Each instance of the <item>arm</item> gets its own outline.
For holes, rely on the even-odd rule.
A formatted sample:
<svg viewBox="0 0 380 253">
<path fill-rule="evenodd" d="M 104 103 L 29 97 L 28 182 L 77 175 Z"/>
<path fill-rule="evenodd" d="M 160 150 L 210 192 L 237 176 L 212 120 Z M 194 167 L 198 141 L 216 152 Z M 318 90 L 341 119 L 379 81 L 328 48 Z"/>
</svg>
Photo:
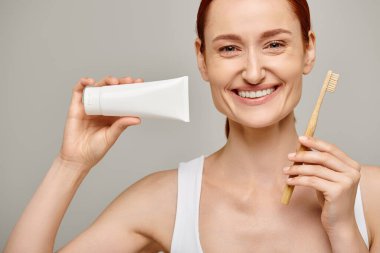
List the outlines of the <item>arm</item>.
<svg viewBox="0 0 380 253">
<path fill-rule="evenodd" d="M 75 193 L 86 174 L 78 165 L 68 163 L 58 158 L 53 163 L 50 169 L 19 220 L 10 237 L 4 252 L 52 252 L 57 231 L 64 215 Z"/>
<path fill-rule="evenodd" d="M 174 193 L 176 173 L 172 171 L 154 173 L 142 179 L 131 186 L 116 198 L 103 212 L 90 227 L 59 251 L 60 253 L 107 252 L 159 252 L 163 247 L 152 239 L 152 226 L 163 228 L 162 221 L 166 207 L 162 212 L 162 204 L 169 191 Z M 58 228 L 76 190 L 84 177 L 74 166 L 68 165 L 61 161 L 56 160 L 26 209 L 12 235 L 5 252 L 53 252 L 54 242 Z M 170 203 L 176 198 L 175 194 L 171 194 Z"/>
<path fill-rule="evenodd" d="M 98 86 L 123 83 L 130 83 L 143 80 L 134 80 L 130 78 L 124 78 L 118 79 L 109 77 L 96 84 L 93 79 L 85 78 L 80 80 L 74 88 L 71 102 L 66 122 L 62 146 L 58 156 L 54 161 L 49 171 L 22 215 L 11 234 L 4 250 L 5 253 L 18 252 L 36 252 L 40 253 L 53 251 L 55 237 L 62 219 L 74 195 L 80 184 L 93 166 L 100 161 L 105 154 L 111 147 L 124 130 L 129 126 L 139 124 L 140 119 L 132 117 L 115 117 L 89 116 L 85 115 L 83 106 L 81 99 L 85 85 L 94 85 Z"/>
</svg>

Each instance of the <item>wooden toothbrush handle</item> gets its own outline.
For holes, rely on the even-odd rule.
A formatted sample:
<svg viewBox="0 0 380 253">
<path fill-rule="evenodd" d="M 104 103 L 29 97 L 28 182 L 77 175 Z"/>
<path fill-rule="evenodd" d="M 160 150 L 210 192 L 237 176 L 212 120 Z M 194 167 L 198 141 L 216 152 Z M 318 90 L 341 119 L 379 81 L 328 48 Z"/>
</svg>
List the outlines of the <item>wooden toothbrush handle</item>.
<svg viewBox="0 0 380 253">
<path fill-rule="evenodd" d="M 317 102 L 316 106 L 309 121 L 307 129 L 304 136 L 313 137 L 316 128 L 319 111 L 323 98 L 323 93 L 319 98 Z M 281 203 L 288 205 L 294 189 L 294 185 L 290 185 L 286 184 L 281 200 Z M 306 146 L 301 145 L 297 151 L 297 152 L 302 151 L 307 151 L 309 150 Z M 291 166 L 296 165 L 302 165 L 303 163 L 296 162 Z M 296 177 L 294 176 L 288 176 L 291 177 Z"/>
<path fill-rule="evenodd" d="M 294 185 L 290 185 L 286 184 L 286 186 L 285 186 L 281 200 L 281 203 L 288 205 L 294 189 Z M 301 145 L 297 152 L 301 151 L 305 151 L 309 150 L 308 148 L 302 145 Z M 303 163 L 298 162 L 294 162 L 292 166 L 297 165 L 302 165 Z M 296 175 L 291 175 L 288 177 L 296 177 Z"/>
</svg>

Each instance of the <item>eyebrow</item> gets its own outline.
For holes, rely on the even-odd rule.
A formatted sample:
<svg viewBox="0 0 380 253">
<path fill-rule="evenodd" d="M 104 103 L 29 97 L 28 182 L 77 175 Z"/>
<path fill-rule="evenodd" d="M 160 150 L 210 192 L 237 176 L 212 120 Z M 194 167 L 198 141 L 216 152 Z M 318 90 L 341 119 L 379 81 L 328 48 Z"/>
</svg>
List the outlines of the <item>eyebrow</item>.
<svg viewBox="0 0 380 253">
<path fill-rule="evenodd" d="M 241 37 L 237 35 L 233 34 L 222 34 L 224 35 L 220 35 L 214 38 L 212 42 L 214 42 L 220 40 L 227 40 L 240 41 L 241 39 Z"/>
<path fill-rule="evenodd" d="M 267 38 L 272 37 L 279 34 L 284 33 L 291 35 L 292 33 L 288 30 L 280 28 L 276 29 L 270 30 L 263 32 L 260 36 L 260 40 L 266 39 Z M 212 42 L 214 42 L 220 40 L 227 40 L 240 41 L 241 39 L 241 37 L 237 35 L 233 34 L 223 34 L 214 38 Z"/>
<path fill-rule="evenodd" d="M 293 34 L 288 30 L 280 28 L 279 29 L 275 29 L 267 31 L 261 34 L 263 35 L 259 36 L 263 39 L 267 38 L 272 37 L 279 34 L 284 33 L 291 35 Z"/>
</svg>

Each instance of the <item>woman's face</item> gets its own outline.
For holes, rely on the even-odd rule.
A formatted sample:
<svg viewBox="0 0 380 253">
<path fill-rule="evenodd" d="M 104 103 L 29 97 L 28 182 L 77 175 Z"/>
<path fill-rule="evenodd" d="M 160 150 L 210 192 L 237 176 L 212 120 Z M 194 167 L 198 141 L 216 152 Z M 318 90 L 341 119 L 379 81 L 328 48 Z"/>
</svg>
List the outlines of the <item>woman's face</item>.
<svg viewBox="0 0 380 253">
<path fill-rule="evenodd" d="M 205 50 L 203 55 L 200 51 L 200 40 L 196 41 L 198 63 L 203 79 L 210 82 L 213 100 L 216 108 L 230 119 L 247 127 L 260 128 L 272 125 L 289 115 L 300 100 L 302 85 L 302 75 L 309 73 L 312 68 L 315 58 L 314 35 L 309 33 L 310 42 L 305 51 L 302 39 L 301 27 L 299 21 L 286 0 L 214 0 L 209 7 L 205 29 L 204 40 Z"/>
</svg>

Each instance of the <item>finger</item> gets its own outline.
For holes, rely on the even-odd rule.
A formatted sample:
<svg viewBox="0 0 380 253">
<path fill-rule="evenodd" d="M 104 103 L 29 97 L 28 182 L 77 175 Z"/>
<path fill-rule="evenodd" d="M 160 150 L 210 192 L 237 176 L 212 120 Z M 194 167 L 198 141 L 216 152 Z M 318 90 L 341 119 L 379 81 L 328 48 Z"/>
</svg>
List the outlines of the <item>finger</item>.
<svg viewBox="0 0 380 253">
<path fill-rule="evenodd" d="M 122 117 L 119 116 L 100 116 L 102 121 L 105 125 L 110 126 L 116 121 Z"/>
<path fill-rule="evenodd" d="M 290 178 L 287 179 L 287 183 L 288 185 L 301 186 L 310 187 L 321 192 L 325 192 L 332 191 L 335 189 L 338 184 L 334 182 L 331 182 L 327 180 L 314 176 L 299 176 Z"/>
<path fill-rule="evenodd" d="M 135 79 L 134 83 L 142 83 L 145 81 L 141 78 L 136 78 L 138 79 Z"/>
<path fill-rule="evenodd" d="M 129 117 L 123 117 L 115 121 L 107 130 L 107 138 L 110 142 L 111 144 L 115 143 L 118 138 L 121 134 L 128 126 L 137 125 L 141 123 L 141 119 L 137 117 L 131 117 L 127 116 Z"/>
<path fill-rule="evenodd" d="M 94 79 L 90 78 L 81 78 L 78 82 L 74 87 L 72 91 L 73 92 L 72 97 L 72 102 L 79 103 L 81 102 L 82 98 L 83 91 L 85 87 L 90 85 L 94 85 L 95 81 Z"/>
<path fill-rule="evenodd" d="M 287 181 L 287 185 L 302 186 L 309 187 L 314 189 L 322 193 L 323 193 L 324 197 L 327 201 L 331 202 L 335 199 L 340 196 L 346 191 L 350 189 L 356 189 L 351 183 L 347 184 L 348 183 L 337 183 L 326 180 L 313 176 L 296 176 L 298 177 L 288 178 Z"/>
<path fill-rule="evenodd" d="M 353 169 L 334 156 L 329 153 L 316 151 L 299 151 L 301 152 L 293 153 L 288 155 L 289 160 L 296 162 L 302 163 L 313 164 L 321 165 L 328 168 L 338 172 L 347 172 L 353 170 Z"/>
<path fill-rule="evenodd" d="M 284 173 L 290 176 L 294 176 L 298 175 L 303 176 L 314 176 L 333 182 L 340 182 L 342 177 L 342 173 L 337 172 L 322 166 L 316 165 L 308 165 L 304 164 L 306 165 L 294 165 L 290 167 L 284 168 Z"/>
<path fill-rule="evenodd" d="M 118 79 L 120 85 L 121 84 L 129 84 L 134 82 L 133 78 L 132 78 L 128 76 L 127 77 L 123 77 Z"/>
<path fill-rule="evenodd" d="M 346 163 L 351 167 L 360 170 L 360 165 L 341 150 L 337 147 L 334 145 L 321 140 L 316 138 L 311 137 L 301 136 L 299 139 L 302 144 L 307 147 L 311 149 L 320 151 L 321 152 L 327 152 L 335 156 L 339 159 Z"/>
<path fill-rule="evenodd" d="M 99 86 L 112 85 L 117 85 L 119 82 L 117 78 L 110 76 L 108 76 L 104 78 L 100 81 L 95 84 L 95 86 Z"/>
</svg>

